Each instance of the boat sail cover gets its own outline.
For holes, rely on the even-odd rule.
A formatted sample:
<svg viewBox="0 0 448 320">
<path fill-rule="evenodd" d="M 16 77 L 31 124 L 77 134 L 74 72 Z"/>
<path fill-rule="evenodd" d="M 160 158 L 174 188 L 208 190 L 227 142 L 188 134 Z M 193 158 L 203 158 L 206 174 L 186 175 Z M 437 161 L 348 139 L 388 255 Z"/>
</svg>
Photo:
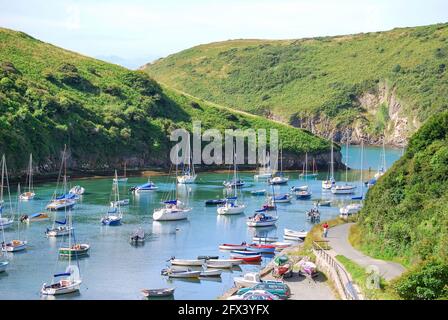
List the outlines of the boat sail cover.
<svg viewBox="0 0 448 320">
<path fill-rule="evenodd" d="M 65 225 L 67 221 L 67 219 L 63 220 L 65 221 L 60 221 L 56 220 L 55 222 L 58 224 Z"/>
<path fill-rule="evenodd" d="M 175 205 L 179 202 L 176 200 L 169 200 L 162 202 L 165 204 L 170 204 Z"/>
</svg>

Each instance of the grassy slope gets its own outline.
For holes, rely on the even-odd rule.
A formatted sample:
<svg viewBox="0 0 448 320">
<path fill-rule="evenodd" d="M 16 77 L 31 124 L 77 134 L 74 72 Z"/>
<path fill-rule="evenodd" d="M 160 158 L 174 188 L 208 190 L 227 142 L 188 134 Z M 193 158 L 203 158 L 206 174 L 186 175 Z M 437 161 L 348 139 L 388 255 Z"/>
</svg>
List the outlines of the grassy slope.
<svg viewBox="0 0 448 320">
<path fill-rule="evenodd" d="M 379 83 L 386 83 L 387 87 L 394 90 L 404 108 L 401 114 L 410 115 L 410 124 L 415 119 L 422 122 L 433 113 L 448 108 L 448 96 L 448 23 L 423 27 L 395 29 L 391 31 L 334 37 L 279 41 L 259 40 L 235 40 L 202 45 L 171 55 L 143 68 L 154 78 L 176 88 L 202 98 L 256 114 L 274 113 L 291 122 L 296 118 L 319 115 L 330 120 L 336 126 L 350 125 L 356 117 L 370 123 L 367 131 L 372 134 L 379 133 L 387 120 L 382 115 L 388 106 L 378 106 L 381 112 L 376 116 L 361 109 L 356 97 L 366 92 L 376 92 Z"/>
<path fill-rule="evenodd" d="M 23 33 L 0 28 L 0 152 L 7 153 L 11 168 L 23 167 L 26 163 L 27 154 L 32 151 L 39 164 L 47 163 L 59 153 L 65 143 L 69 143 L 71 153 L 78 166 L 87 168 L 104 166 L 123 157 L 136 157 L 144 159 L 146 163 L 157 163 L 166 159 L 169 146 L 167 136 L 172 128 L 191 127 L 191 120 L 203 120 L 203 128 L 278 128 L 286 150 L 298 153 L 307 150 L 316 152 L 328 150 L 329 143 L 306 132 L 261 118 L 241 114 L 200 101 L 161 86 L 142 72 L 137 72 L 61 49 L 33 38 Z"/>
</svg>

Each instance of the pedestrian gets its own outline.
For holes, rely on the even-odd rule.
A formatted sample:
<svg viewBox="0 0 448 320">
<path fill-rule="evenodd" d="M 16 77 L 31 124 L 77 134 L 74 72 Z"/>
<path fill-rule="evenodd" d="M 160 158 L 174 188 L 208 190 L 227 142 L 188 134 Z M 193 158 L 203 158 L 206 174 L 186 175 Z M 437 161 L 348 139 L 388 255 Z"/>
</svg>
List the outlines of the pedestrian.
<svg viewBox="0 0 448 320">
<path fill-rule="evenodd" d="M 327 238 L 329 225 L 325 222 L 322 226 L 323 228 L 323 237 L 326 238 Z"/>
</svg>

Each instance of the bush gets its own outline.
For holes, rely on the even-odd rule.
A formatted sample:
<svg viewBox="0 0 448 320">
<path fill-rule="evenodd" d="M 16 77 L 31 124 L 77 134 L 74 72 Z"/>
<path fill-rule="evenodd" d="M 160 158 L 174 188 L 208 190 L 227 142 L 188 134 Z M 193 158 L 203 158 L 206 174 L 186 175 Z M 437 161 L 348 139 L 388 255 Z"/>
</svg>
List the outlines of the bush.
<svg viewBox="0 0 448 320">
<path fill-rule="evenodd" d="M 398 280 L 395 285 L 395 289 L 402 298 L 412 300 L 428 300 L 448 298 L 448 264 L 434 261 L 430 261 L 418 267 L 417 270 L 407 273 Z"/>
</svg>

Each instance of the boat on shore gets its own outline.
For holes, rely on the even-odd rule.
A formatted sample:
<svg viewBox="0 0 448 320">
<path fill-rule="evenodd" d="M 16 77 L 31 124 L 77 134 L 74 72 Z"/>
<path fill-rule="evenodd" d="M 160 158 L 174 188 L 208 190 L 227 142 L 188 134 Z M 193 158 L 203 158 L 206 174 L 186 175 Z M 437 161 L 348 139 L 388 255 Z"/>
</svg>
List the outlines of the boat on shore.
<svg viewBox="0 0 448 320">
<path fill-rule="evenodd" d="M 247 272 L 249 273 L 245 273 L 242 277 L 234 277 L 234 283 L 236 287 L 251 287 L 260 283 L 261 283 L 260 273 L 251 272 Z"/>
<path fill-rule="evenodd" d="M 248 246 L 246 250 L 258 253 L 274 253 L 276 247 L 272 245 L 253 244 L 252 244 Z"/>
<path fill-rule="evenodd" d="M 284 231 L 284 236 L 291 238 L 302 239 L 303 241 L 306 237 L 308 233 L 307 231 L 298 231 L 290 229 L 285 228 Z"/>
</svg>

